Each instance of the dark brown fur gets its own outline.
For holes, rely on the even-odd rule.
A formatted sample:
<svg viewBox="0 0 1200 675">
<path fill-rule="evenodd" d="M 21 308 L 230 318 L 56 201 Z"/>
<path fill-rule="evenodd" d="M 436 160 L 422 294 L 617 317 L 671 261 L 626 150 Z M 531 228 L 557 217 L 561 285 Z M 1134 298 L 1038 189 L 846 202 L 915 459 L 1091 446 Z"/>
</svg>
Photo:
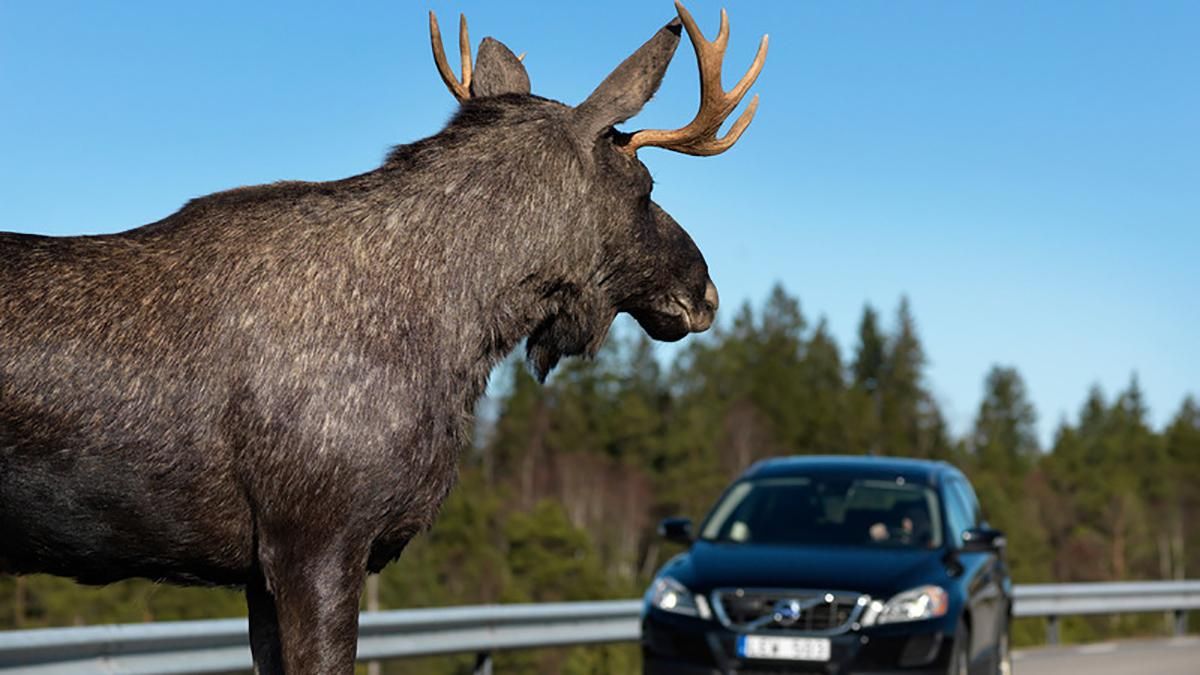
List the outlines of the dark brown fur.
<svg viewBox="0 0 1200 675">
<path fill-rule="evenodd" d="M 673 340 L 710 325 L 716 302 L 703 258 L 685 232 L 650 200 L 651 179 L 643 165 L 616 150 L 622 136 L 611 127 L 634 114 L 653 93 L 678 42 L 679 27 L 672 23 L 633 55 L 578 109 L 530 95 L 523 68 L 499 42 L 481 50 L 476 89 L 490 95 L 468 101 L 441 134 L 394 150 L 380 169 L 329 183 L 288 182 L 238 189 L 197 199 L 162 221 L 111 236 L 56 238 L 0 233 L 0 571 L 53 573 L 99 584 L 134 576 L 177 582 L 246 585 L 256 666 L 260 672 L 352 672 L 360 585 L 367 570 L 379 570 L 430 524 L 452 484 L 473 408 L 492 367 L 524 338 L 531 366 L 543 378 L 563 355 L 595 354 L 617 312 L 630 312 L 655 338 Z"/>
</svg>

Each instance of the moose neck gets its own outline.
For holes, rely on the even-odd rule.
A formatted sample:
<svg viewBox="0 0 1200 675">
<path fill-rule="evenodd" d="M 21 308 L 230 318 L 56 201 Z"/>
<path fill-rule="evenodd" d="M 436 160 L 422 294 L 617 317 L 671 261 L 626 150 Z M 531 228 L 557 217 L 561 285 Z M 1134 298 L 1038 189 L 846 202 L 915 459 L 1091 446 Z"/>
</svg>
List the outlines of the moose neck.
<svg viewBox="0 0 1200 675">
<path fill-rule="evenodd" d="M 580 166 L 574 153 L 539 154 L 496 151 L 482 157 L 458 158 L 447 147 L 455 138 L 437 137 L 398 149 L 370 182 L 376 183 L 379 200 L 391 204 L 384 217 L 373 220 L 367 249 L 378 252 L 374 266 L 391 276 L 391 303 L 406 320 L 427 321 L 428 339 L 440 346 L 436 376 L 458 384 L 456 410 L 471 411 L 494 366 L 528 337 L 530 362 L 542 378 L 561 356 L 596 352 L 616 313 L 601 287 L 602 255 L 595 223 L 589 221 Z M 412 345 L 396 344 L 400 353 L 411 354 Z"/>
</svg>

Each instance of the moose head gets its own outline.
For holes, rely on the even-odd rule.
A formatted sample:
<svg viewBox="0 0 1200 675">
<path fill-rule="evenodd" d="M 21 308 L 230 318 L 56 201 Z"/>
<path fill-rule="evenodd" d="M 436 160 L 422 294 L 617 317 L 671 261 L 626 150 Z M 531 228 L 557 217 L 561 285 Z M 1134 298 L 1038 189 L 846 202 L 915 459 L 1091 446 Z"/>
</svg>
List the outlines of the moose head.
<svg viewBox="0 0 1200 675">
<path fill-rule="evenodd" d="M 446 85 L 463 106 L 446 132 L 461 140 L 458 150 L 465 156 L 495 158 L 505 147 L 521 148 L 522 167 L 491 167 L 502 176 L 480 170 L 473 173 L 476 190 L 505 190 L 500 184 L 519 176 L 553 189 L 570 192 L 570 200 L 544 195 L 533 199 L 550 219 L 542 231 L 563 260 L 574 257 L 575 268 L 586 271 L 562 285 L 570 286 L 571 300 L 558 306 L 534 327 L 526 343 L 528 361 L 542 380 L 562 356 L 597 352 L 616 313 L 627 312 L 655 340 L 674 341 L 712 326 L 719 298 L 703 256 L 687 232 L 651 198 L 652 178 L 636 154 L 641 147 L 658 147 L 692 155 L 716 155 L 730 148 L 747 128 L 757 108 L 757 94 L 723 137 L 716 135 L 757 78 L 765 59 L 769 39 L 763 37 L 751 67 L 729 93 L 722 88 L 721 69 L 730 29 L 724 9 L 716 41 L 706 40 L 689 12 L 677 1 L 678 16 L 617 67 L 580 105 L 573 107 L 532 95 L 528 76 L 520 57 L 491 37 L 483 39 L 473 66 L 465 17 L 460 17 L 461 78 L 456 76 L 446 58 L 436 16 L 430 11 L 430 34 L 436 66 Z M 637 114 L 658 88 L 680 39 L 681 26 L 687 30 L 697 57 L 700 76 L 700 108 L 693 120 L 679 129 L 623 132 L 615 127 Z M 514 209 L 508 203 L 491 206 L 496 214 Z"/>
</svg>

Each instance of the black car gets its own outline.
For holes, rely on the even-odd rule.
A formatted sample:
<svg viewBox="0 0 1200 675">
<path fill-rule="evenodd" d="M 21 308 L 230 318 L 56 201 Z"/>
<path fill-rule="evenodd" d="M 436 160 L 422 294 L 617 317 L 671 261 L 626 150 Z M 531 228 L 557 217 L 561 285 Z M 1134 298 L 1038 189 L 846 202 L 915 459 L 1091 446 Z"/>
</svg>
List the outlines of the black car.
<svg viewBox="0 0 1200 675">
<path fill-rule="evenodd" d="M 725 491 L 694 535 L 687 519 L 667 519 L 660 526 L 661 534 L 690 548 L 664 565 L 645 594 L 642 628 L 644 672 L 655 675 L 806 672 L 829 673 L 1011 673 L 1008 635 L 1012 604 L 1012 585 L 1003 555 L 1004 537 L 984 522 L 973 490 L 964 475 L 948 463 L 877 457 L 795 457 L 766 460 L 751 467 Z"/>
</svg>

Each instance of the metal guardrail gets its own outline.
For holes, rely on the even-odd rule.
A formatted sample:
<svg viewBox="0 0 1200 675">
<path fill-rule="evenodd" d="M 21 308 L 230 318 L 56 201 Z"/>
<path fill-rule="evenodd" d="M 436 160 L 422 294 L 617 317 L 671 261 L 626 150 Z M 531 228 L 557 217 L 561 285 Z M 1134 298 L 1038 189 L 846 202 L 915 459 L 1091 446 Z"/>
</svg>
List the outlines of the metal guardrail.
<svg viewBox="0 0 1200 675">
<path fill-rule="evenodd" d="M 1014 617 L 1045 617 L 1047 621 L 1047 644 L 1059 643 L 1059 624 L 1062 617 L 1071 615 L 1164 612 L 1174 613 L 1174 631 L 1179 636 L 1186 632 L 1188 610 L 1200 609 L 1200 581 L 1159 581 L 1155 582 L 1122 582 L 1055 584 L 1024 584 L 1014 586 Z"/>
<path fill-rule="evenodd" d="M 503 650 L 634 641 L 639 640 L 641 600 L 594 602 L 472 606 L 362 613 L 358 657 L 362 661 L 458 653 L 478 654 L 477 673 L 491 673 L 490 653 Z M 96 672 L 126 675 L 212 673 L 251 669 L 246 619 L 228 619 L 0 632 L 0 675 L 54 675 Z M 1175 582 L 1044 584 L 1015 586 L 1015 616 L 1049 618 L 1048 637 L 1057 642 L 1058 619 L 1068 615 L 1150 612 L 1173 612 L 1177 633 L 1186 629 L 1186 611 L 1200 609 L 1200 581 Z"/>
<path fill-rule="evenodd" d="M 478 672 L 490 672 L 490 653 L 503 650 L 635 641 L 639 638 L 641 600 L 472 606 L 362 613 L 357 659 L 364 661 L 459 653 L 478 653 Z M 224 619 L 13 631 L 0 631 L 0 675 L 77 675 L 81 673 L 106 673 L 128 675 L 215 673 L 252 669 L 246 619 Z"/>
</svg>

